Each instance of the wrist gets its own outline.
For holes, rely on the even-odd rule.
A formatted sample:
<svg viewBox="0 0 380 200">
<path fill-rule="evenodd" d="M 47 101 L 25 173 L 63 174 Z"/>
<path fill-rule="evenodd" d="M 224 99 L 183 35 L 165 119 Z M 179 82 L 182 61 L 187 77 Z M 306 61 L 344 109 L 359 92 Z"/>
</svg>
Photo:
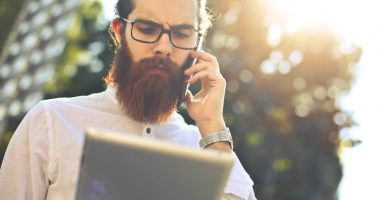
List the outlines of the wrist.
<svg viewBox="0 0 380 200">
<path fill-rule="evenodd" d="M 229 151 L 231 151 L 233 148 L 233 143 L 231 134 L 229 128 L 227 128 L 223 130 L 215 133 L 213 133 L 204 137 L 199 141 L 199 145 L 203 148 L 210 148 L 218 150 Z"/>
<path fill-rule="evenodd" d="M 197 125 L 202 136 L 202 137 L 206 137 L 208 135 L 225 130 L 227 128 L 223 119 L 217 119 L 219 120 L 207 121 L 203 121 L 197 122 Z"/>
<path fill-rule="evenodd" d="M 206 149 L 211 149 L 221 151 L 228 152 L 232 152 L 232 148 L 229 142 L 223 141 L 219 142 L 216 142 L 211 144 L 206 147 Z"/>
</svg>

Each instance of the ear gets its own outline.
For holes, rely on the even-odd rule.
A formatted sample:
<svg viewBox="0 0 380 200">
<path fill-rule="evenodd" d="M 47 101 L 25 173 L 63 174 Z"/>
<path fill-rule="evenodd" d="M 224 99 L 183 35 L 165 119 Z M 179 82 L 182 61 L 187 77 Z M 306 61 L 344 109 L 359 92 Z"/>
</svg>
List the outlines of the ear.
<svg viewBox="0 0 380 200">
<path fill-rule="evenodd" d="M 112 26 L 114 31 L 117 42 L 120 43 L 121 33 L 121 28 L 123 28 L 125 27 L 121 25 L 120 21 L 116 18 L 112 21 Z"/>
</svg>

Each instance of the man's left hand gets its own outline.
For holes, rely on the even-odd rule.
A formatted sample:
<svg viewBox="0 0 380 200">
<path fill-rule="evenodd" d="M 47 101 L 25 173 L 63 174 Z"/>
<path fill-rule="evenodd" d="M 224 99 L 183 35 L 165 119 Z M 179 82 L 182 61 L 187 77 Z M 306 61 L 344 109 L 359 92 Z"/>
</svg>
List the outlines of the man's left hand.
<svg viewBox="0 0 380 200">
<path fill-rule="evenodd" d="M 188 90 L 186 93 L 185 100 L 190 117 L 195 120 L 203 137 L 204 137 L 210 134 L 218 132 L 226 128 L 223 117 L 224 95 L 225 97 L 226 82 L 222 75 L 221 76 L 219 65 L 216 57 L 208 53 L 201 51 L 192 51 L 190 56 L 198 59 L 197 63 L 185 71 L 185 75 L 191 76 L 188 81 L 189 84 L 193 84 L 199 80 L 201 81 L 201 89 L 198 93 L 194 95 Z"/>
</svg>

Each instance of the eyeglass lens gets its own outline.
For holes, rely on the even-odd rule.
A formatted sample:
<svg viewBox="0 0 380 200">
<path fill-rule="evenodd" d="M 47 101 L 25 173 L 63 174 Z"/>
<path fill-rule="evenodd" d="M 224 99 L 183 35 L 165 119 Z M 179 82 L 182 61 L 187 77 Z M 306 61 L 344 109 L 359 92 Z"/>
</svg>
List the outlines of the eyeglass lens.
<svg viewBox="0 0 380 200">
<path fill-rule="evenodd" d="M 137 40 L 144 42 L 151 43 L 156 42 L 159 38 L 163 29 L 161 25 L 153 23 L 136 21 L 133 26 L 132 31 L 132 37 Z M 198 34 L 193 28 L 189 27 L 184 27 L 178 26 L 180 27 L 172 27 L 170 30 L 170 38 L 173 45 L 180 48 L 194 48 L 197 44 Z"/>
</svg>

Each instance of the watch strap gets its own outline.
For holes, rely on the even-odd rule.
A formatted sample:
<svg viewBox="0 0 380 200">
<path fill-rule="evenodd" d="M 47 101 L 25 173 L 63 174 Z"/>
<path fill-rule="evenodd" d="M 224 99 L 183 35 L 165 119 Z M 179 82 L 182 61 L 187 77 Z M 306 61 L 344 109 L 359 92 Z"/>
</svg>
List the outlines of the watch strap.
<svg viewBox="0 0 380 200">
<path fill-rule="evenodd" d="M 233 143 L 232 136 L 230 132 L 229 128 L 224 129 L 226 130 L 219 131 L 219 132 L 208 135 L 200 140 L 199 144 L 202 148 L 206 148 L 209 145 L 214 143 L 223 141 L 224 142 L 228 142 L 230 145 L 231 149 L 233 149 Z"/>
</svg>

